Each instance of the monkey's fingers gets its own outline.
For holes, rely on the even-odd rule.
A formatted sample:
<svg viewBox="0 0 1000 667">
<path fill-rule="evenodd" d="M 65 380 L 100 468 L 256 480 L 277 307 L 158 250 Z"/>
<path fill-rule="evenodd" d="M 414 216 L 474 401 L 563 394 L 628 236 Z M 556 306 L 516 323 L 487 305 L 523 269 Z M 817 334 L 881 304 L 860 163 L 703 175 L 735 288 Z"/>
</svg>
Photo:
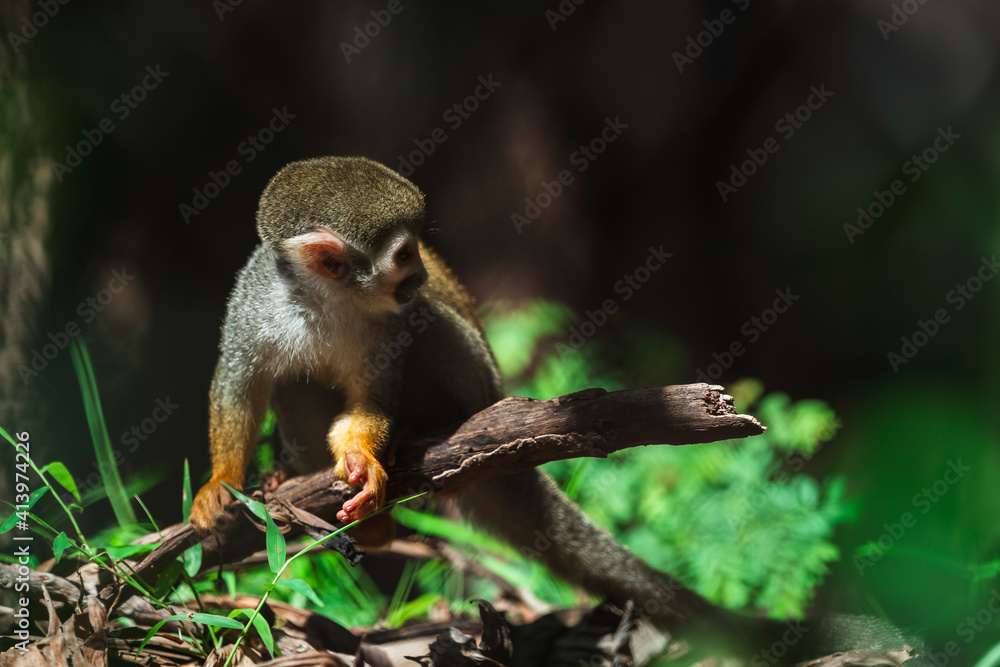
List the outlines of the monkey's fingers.
<svg viewBox="0 0 1000 667">
<path fill-rule="evenodd" d="M 360 453 L 347 453 L 346 460 L 348 479 L 350 483 L 362 486 L 362 490 L 352 498 L 345 502 L 337 516 L 340 521 L 345 523 L 362 518 L 381 507 L 384 502 L 387 475 L 381 465 L 375 460 Z"/>
<path fill-rule="evenodd" d="M 337 513 L 337 519 L 343 523 L 349 523 L 353 521 L 361 519 L 378 509 L 378 505 L 375 492 L 364 489 L 343 504 L 342 510 Z"/>
</svg>

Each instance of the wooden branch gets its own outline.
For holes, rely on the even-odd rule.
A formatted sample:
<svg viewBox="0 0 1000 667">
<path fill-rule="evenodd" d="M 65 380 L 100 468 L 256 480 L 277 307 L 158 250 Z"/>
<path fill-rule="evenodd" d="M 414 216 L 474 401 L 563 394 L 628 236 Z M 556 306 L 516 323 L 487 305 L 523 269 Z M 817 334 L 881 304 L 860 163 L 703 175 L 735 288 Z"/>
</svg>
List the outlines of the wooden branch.
<svg viewBox="0 0 1000 667">
<path fill-rule="evenodd" d="M 13 590 L 16 583 L 22 582 L 28 586 L 24 590 L 25 596 L 34 600 L 39 600 L 43 598 L 42 587 L 47 587 L 50 595 L 57 609 L 66 606 L 71 608 L 77 605 L 81 595 L 80 586 L 73 582 L 53 574 L 29 569 L 26 574 L 22 570 L 19 575 L 19 565 L 4 563 L 0 563 L 0 588 L 4 589 Z"/>
<path fill-rule="evenodd" d="M 457 429 L 399 447 L 394 464 L 388 467 L 388 498 L 403 498 L 423 491 L 440 492 L 483 478 L 523 471 L 551 461 L 580 457 L 602 457 L 625 448 L 655 444 L 684 445 L 760 435 L 765 428 L 752 416 L 736 414 L 731 397 L 724 394 L 721 385 L 695 384 L 611 392 L 600 389 L 590 389 L 543 402 L 521 397 L 507 398 L 473 416 Z M 334 479 L 330 469 L 290 479 L 263 499 L 276 511 L 291 506 L 316 515 L 331 525 L 340 526 L 334 517 L 344 502 L 356 492 L 354 487 Z M 230 530 L 222 546 L 214 535 L 204 541 L 204 567 L 210 569 L 246 556 L 263 546 L 260 532 L 248 529 L 247 519 L 237 518 L 238 530 Z M 178 524 L 162 531 L 165 541 L 136 567 L 136 574 L 150 582 L 183 551 L 199 540 L 190 527 Z M 112 592 L 106 589 L 101 596 L 111 598 Z"/>
<path fill-rule="evenodd" d="M 10 590 L 13 594 L 13 599 L 27 598 L 32 601 L 32 618 L 41 618 L 45 609 L 39 603 L 46 598 L 46 589 L 52 612 L 64 619 L 69 617 L 80 602 L 82 585 L 47 572 L 41 572 L 13 564 L 0 563 L 0 589 Z M 5 611 L 0 613 L 0 636 L 8 636 L 13 634 L 13 622 L 12 609 L 10 615 Z M 17 584 L 26 584 L 26 588 L 16 589 Z"/>
</svg>

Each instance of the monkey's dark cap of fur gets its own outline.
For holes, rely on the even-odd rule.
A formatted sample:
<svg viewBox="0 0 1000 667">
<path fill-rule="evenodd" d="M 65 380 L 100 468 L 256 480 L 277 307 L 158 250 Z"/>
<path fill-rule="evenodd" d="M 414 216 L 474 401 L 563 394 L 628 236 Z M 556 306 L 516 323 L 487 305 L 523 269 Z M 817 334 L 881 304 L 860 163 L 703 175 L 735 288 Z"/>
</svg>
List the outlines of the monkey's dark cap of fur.
<svg viewBox="0 0 1000 667">
<path fill-rule="evenodd" d="M 260 237 L 268 245 L 275 248 L 284 240 L 321 226 L 329 228 L 350 243 L 369 251 L 379 248 L 391 234 L 402 228 L 420 234 L 424 220 L 423 196 L 415 185 L 384 165 L 362 157 L 323 157 L 288 164 L 273 177 L 262 194 L 257 213 L 257 224 Z"/>
</svg>

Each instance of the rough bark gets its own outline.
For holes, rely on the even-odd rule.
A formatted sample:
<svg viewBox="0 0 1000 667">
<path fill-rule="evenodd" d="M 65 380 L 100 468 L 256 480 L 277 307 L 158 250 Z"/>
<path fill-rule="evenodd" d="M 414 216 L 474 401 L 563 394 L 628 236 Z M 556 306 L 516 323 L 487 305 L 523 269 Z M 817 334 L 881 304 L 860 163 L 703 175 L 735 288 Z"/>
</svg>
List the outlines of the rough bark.
<svg viewBox="0 0 1000 667">
<path fill-rule="evenodd" d="M 656 444 L 679 445 L 711 442 L 760 434 L 765 429 L 753 416 L 737 414 L 731 400 L 719 385 L 695 384 L 610 392 L 594 388 L 546 401 L 512 396 L 474 415 L 454 430 L 400 445 L 389 473 L 388 498 L 404 498 L 424 491 L 441 493 L 478 479 L 520 471 L 552 461 L 580 457 L 606 457 L 610 453 L 631 447 Z M 354 491 L 351 486 L 334 479 L 331 469 L 286 480 L 275 492 L 262 497 L 275 517 L 297 519 L 321 534 L 340 526 L 334 515 Z M 223 535 L 208 537 L 203 543 L 203 567 L 212 568 L 244 558 L 264 546 L 261 532 L 249 529 L 248 519 L 238 515 Z M 135 574 L 150 582 L 185 550 L 200 540 L 189 526 L 177 524 L 161 531 L 165 541 L 135 567 Z M 109 586 L 100 597 L 109 603 L 116 597 Z"/>
</svg>

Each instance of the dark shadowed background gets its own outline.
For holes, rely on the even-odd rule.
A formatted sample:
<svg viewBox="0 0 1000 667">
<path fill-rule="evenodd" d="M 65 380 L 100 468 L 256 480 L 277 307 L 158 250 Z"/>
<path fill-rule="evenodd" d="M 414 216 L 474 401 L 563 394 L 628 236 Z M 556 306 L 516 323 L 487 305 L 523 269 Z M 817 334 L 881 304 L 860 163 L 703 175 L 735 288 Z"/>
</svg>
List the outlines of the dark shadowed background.
<svg viewBox="0 0 1000 667">
<path fill-rule="evenodd" d="M 6 246 L 6 260 L 45 248 L 36 263 L 49 266 L 27 298 L 10 270 L 2 288 L 9 318 L 18 302 L 41 304 L 4 367 L 7 430 L 31 430 L 35 456 L 57 456 L 85 475 L 93 453 L 68 349 L 30 373 L 17 369 L 74 321 L 90 347 L 112 444 L 153 413 L 159 400 L 176 406 L 155 432 L 124 452 L 123 474 L 162 469 L 154 509 L 178 517 L 182 458 L 199 474 L 207 469 L 207 395 L 228 290 L 256 241 L 254 215 L 259 194 L 274 172 L 292 160 L 324 155 L 365 155 L 402 171 L 425 192 L 435 232 L 429 239 L 480 302 L 550 299 L 568 303 L 583 324 L 610 298 L 618 310 L 592 332 L 613 353 L 633 326 L 658 332 L 673 352 L 630 385 L 695 382 L 702 373 L 723 384 L 748 375 L 796 398 L 822 398 L 839 413 L 844 428 L 807 464 L 810 475 L 844 474 L 860 516 L 836 536 L 844 554 L 825 593 L 833 607 L 878 609 L 940 641 L 966 642 L 959 624 L 985 606 L 997 586 L 1000 490 L 997 480 L 1000 349 L 998 185 L 1000 174 L 1000 105 L 997 67 L 1000 7 L 986 0 L 812 2 L 795 0 L 439 3 L 422 0 L 307 2 L 52 2 L 50 6 L 14 2 L 3 15 L 3 169 L 48 194 L 48 204 L 0 193 L 0 206 L 37 211 L 37 244 Z M 850 558 L 856 546 L 879 538 L 908 510 L 921 519 L 875 568 L 860 573 Z M 651 274 L 638 270 L 659 247 L 673 255 Z M 957 466 L 963 475 L 936 494 L 932 486 Z M 120 292 L 102 293 L 111 287 L 114 270 L 131 278 Z"/>
</svg>

